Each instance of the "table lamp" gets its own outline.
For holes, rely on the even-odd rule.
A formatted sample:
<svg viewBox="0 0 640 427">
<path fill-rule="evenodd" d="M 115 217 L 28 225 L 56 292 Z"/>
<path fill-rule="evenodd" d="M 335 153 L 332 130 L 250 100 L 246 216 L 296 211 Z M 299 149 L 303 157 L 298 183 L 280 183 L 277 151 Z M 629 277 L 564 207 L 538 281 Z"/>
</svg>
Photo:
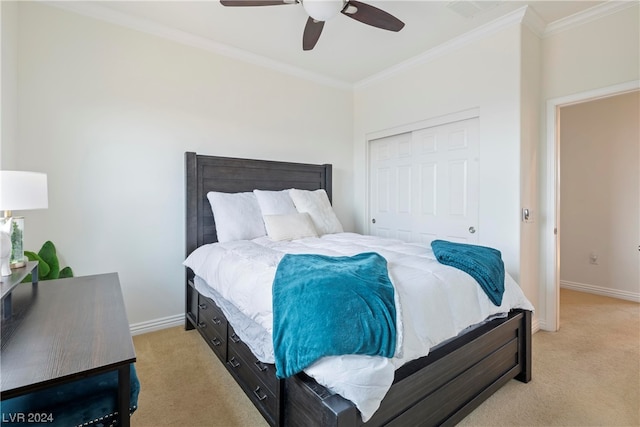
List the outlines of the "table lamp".
<svg viewBox="0 0 640 427">
<path fill-rule="evenodd" d="M 23 247 L 24 217 L 18 216 L 12 216 L 12 211 L 17 211 L 37 209 L 43 209 L 48 207 L 47 183 L 47 175 L 43 173 L 22 171 L 9 171 L 1 170 L 0 175 L 0 211 L 5 211 L 0 221 L 0 276 L 11 276 L 11 268 L 19 268 L 26 264 Z"/>
</svg>

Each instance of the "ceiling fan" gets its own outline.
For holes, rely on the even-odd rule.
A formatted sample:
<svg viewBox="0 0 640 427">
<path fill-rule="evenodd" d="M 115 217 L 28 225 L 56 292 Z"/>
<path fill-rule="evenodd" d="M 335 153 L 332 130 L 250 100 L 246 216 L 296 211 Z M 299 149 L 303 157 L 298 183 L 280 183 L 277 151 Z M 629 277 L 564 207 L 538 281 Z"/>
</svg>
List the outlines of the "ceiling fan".
<svg viewBox="0 0 640 427">
<path fill-rule="evenodd" d="M 321 34 L 325 21 L 341 13 L 353 19 L 378 28 L 396 32 L 400 31 L 406 25 L 397 18 L 390 14 L 373 6 L 354 0 L 219 0 L 223 6 L 264 6 L 294 4 L 301 3 L 309 16 L 303 34 L 303 50 L 307 51 L 314 48 Z"/>
</svg>

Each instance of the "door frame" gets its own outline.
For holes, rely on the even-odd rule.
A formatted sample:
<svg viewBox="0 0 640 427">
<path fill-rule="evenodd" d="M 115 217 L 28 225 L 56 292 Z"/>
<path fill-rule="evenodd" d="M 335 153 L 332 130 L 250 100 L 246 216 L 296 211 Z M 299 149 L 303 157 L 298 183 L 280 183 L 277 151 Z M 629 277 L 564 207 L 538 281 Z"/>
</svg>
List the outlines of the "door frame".
<svg viewBox="0 0 640 427">
<path fill-rule="evenodd" d="M 365 175 L 365 211 L 364 209 L 366 229 L 364 233 L 371 234 L 371 228 L 369 218 L 371 218 L 370 203 L 370 195 L 371 173 L 370 169 L 371 159 L 371 142 L 378 139 L 415 131 L 421 129 L 438 126 L 459 121 L 476 118 L 480 118 L 480 111 L 479 107 L 467 109 L 419 121 L 368 133 L 364 136 L 366 140 L 365 147 L 366 168 Z"/>
<path fill-rule="evenodd" d="M 544 278 L 544 288 L 540 299 L 544 304 L 544 314 L 539 321 L 541 330 L 554 331 L 559 330 L 560 324 L 559 318 L 560 314 L 559 299 L 560 295 L 560 244 L 561 232 L 559 228 L 561 203 L 560 186 L 560 119 L 559 112 L 562 107 L 578 104 L 634 91 L 640 89 L 640 79 L 628 82 L 548 100 L 546 104 L 546 182 L 545 215 L 546 220 L 541 228 L 545 256 L 541 257 L 544 264 L 541 273 Z"/>
</svg>

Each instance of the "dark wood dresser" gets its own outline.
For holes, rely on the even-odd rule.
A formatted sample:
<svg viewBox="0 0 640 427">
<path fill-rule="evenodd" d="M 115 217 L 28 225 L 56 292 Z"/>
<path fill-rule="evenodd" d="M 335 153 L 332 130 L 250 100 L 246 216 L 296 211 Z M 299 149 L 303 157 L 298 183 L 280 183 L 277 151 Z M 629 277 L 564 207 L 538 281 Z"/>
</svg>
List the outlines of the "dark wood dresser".
<svg viewBox="0 0 640 427">
<path fill-rule="evenodd" d="M 1 367 L 1 400 L 8 399 L 79 379 L 111 371 L 118 371 L 118 406 L 121 426 L 129 426 L 130 364 L 135 362 L 136 358 L 117 272 L 97 275 L 47 281 L 42 281 L 37 285 L 18 286 L 13 291 L 13 312 L 11 318 L 2 320 Z"/>
</svg>

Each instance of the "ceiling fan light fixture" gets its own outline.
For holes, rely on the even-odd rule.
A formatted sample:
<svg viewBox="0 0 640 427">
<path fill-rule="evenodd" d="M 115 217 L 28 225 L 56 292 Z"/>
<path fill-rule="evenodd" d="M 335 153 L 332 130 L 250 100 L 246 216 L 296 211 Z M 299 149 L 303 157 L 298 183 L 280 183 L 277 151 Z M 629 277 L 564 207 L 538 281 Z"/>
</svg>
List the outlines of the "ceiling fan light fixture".
<svg viewBox="0 0 640 427">
<path fill-rule="evenodd" d="M 302 4 L 305 10 L 310 17 L 317 21 L 326 21 L 339 14 L 344 7 L 345 2 L 342 0 L 303 0 Z"/>
</svg>

